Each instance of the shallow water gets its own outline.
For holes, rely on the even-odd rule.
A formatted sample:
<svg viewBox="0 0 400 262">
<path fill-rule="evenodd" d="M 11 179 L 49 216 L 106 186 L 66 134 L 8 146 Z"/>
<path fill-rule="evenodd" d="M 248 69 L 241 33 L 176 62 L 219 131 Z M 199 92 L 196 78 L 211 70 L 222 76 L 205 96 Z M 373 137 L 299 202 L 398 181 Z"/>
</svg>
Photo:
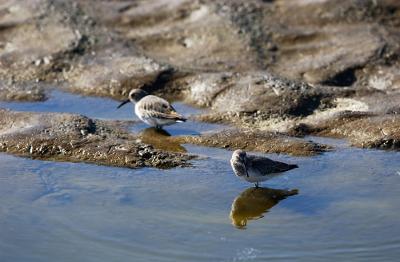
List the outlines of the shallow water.
<svg viewBox="0 0 400 262">
<path fill-rule="evenodd" d="M 249 219 L 242 229 L 233 225 L 230 217 L 232 205 L 250 185 L 241 181 L 234 176 L 229 165 L 230 152 L 225 150 L 186 145 L 187 151 L 206 157 L 193 162 L 193 168 L 178 168 L 169 170 L 116 168 L 77 163 L 61 163 L 24 159 L 0 153 L 0 261 L 264 261 L 268 260 L 295 261 L 396 261 L 400 255 L 400 165 L 399 161 L 400 153 L 350 148 L 341 140 L 310 138 L 337 145 L 337 150 L 322 155 L 308 158 L 298 158 L 281 155 L 267 155 L 275 159 L 296 163 L 300 168 L 262 184 L 275 189 L 298 189 L 300 193 L 272 205 L 270 200 L 250 198 L 246 200 L 249 205 L 239 207 L 242 218 L 249 214 L 256 220 Z M 74 100 L 85 99 L 84 108 L 79 109 L 79 103 L 73 106 L 68 101 L 69 111 L 60 103 L 55 103 L 51 110 L 83 113 L 87 109 L 86 115 L 107 118 L 127 119 L 131 117 L 131 109 L 118 114 L 101 111 L 108 111 L 107 102 L 114 108 L 117 103 L 109 99 L 87 98 L 59 93 L 60 97 L 67 96 Z M 186 123 L 170 127 L 177 132 L 203 132 L 216 126 L 209 126 L 201 130 L 196 130 L 196 123 Z M 40 107 L 45 103 L 37 103 L 35 109 L 39 111 L 47 111 Z M 257 215 L 263 209 L 270 208 L 267 212 Z M 93 107 L 93 103 L 99 103 L 101 107 Z M 12 106 L 0 102 L 0 106 Z"/>
<path fill-rule="evenodd" d="M 134 113 L 134 108 L 132 104 L 128 104 L 118 109 L 119 102 L 108 98 L 92 97 L 82 96 L 55 90 L 50 95 L 49 99 L 43 102 L 0 102 L 0 108 L 6 108 L 17 111 L 46 112 L 60 112 L 80 114 L 93 118 L 99 119 L 124 120 L 131 120 L 138 121 L 138 124 L 132 126 L 132 131 L 137 132 L 148 127 L 147 125 L 141 122 Z M 169 126 L 165 128 L 171 135 L 186 135 L 197 134 L 211 130 L 215 130 L 221 128 L 221 125 L 194 122 L 189 119 L 186 123 Z M 174 108 L 179 112 L 188 117 L 201 113 L 202 110 L 191 107 L 179 102 L 173 104 Z"/>
</svg>

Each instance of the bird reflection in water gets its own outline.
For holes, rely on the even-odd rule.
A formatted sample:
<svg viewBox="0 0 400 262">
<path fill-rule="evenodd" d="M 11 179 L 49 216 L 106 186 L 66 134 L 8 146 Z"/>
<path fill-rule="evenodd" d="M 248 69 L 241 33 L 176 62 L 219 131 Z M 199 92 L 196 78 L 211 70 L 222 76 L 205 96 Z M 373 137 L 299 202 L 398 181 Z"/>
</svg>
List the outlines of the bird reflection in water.
<svg viewBox="0 0 400 262">
<path fill-rule="evenodd" d="M 249 188 L 240 193 L 234 200 L 232 204 L 230 215 L 231 221 L 234 226 L 240 229 L 245 229 L 247 224 L 248 220 L 255 220 L 263 217 L 263 214 L 266 212 L 280 201 L 290 196 L 298 194 L 298 189 L 288 190 L 275 189 L 267 188 L 260 187 L 258 188 Z"/>
<path fill-rule="evenodd" d="M 139 136 L 143 143 L 149 144 L 153 146 L 158 149 L 175 152 L 179 152 L 183 153 L 187 152 L 185 148 L 176 140 L 172 139 L 171 134 L 170 134 L 166 131 L 162 129 L 159 129 L 152 127 L 144 129 L 141 133 L 140 131 Z"/>
</svg>

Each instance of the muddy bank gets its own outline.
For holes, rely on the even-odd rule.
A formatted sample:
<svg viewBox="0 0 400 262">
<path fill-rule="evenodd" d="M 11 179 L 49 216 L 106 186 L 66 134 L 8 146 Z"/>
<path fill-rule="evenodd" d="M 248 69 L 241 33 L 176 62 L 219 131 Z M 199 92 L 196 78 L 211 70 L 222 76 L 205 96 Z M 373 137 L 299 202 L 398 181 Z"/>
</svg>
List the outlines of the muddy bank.
<svg viewBox="0 0 400 262">
<path fill-rule="evenodd" d="M 153 128 L 146 128 L 138 133 L 137 137 L 144 143 L 151 145 L 155 148 L 166 151 L 183 153 L 187 152 L 183 145 L 186 144 L 193 144 L 202 146 L 213 147 L 230 150 L 242 149 L 249 151 L 254 151 L 268 153 L 278 153 L 287 154 L 295 156 L 310 156 L 333 150 L 329 146 L 308 141 L 292 137 L 286 135 L 269 132 L 254 131 L 243 129 L 243 130 L 228 128 L 221 131 L 215 131 L 197 135 L 190 135 L 172 136 L 166 131 Z"/>
<path fill-rule="evenodd" d="M 230 150 L 242 149 L 248 151 L 254 151 L 266 153 L 281 153 L 296 156 L 310 156 L 325 152 L 331 149 L 329 146 L 319 144 L 283 135 L 266 132 L 246 130 L 226 130 L 216 133 L 206 134 L 198 136 L 192 136 L 178 137 L 170 138 L 181 143 L 187 143 L 222 148 Z"/>
<path fill-rule="evenodd" d="M 43 85 L 38 85 L 35 83 L 5 83 L 0 81 L 0 97 L 1 101 L 18 101 L 23 102 L 42 101 L 46 101 L 47 97 L 46 91 Z"/>
<path fill-rule="evenodd" d="M 134 40 L 136 45 L 146 54 L 164 62 L 187 74 L 165 82 L 159 94 L 172 92 L 189 103 L 211 109 L 210 113 L 197 118 L 198 120 L 219 123 L 234 123 L 236 127 L 291 134 L 296 127 L 328 125 L 340 115 L 349 112 L 364 112 L 385 118 L 386 113 L 398 112 L 399 92 L 398 60 L 400 33 L 398 26 L 400 22 L 400 4 L 395 1 L 308 1 L 227 1 L 215 3 L 208 1 L 177 1 L 169 5 L 159 0 L 133 5 L 126 3 L 118 5 L 105 5 L 115 11 L 99 18 L 106 27 L 118 31 L 122 37 Z M 382 143 L 372 143 L 372 138 L 361 134 L 356 140 L 366 140 L 353 145 L 383 148 Z M 342 137 L 354 140 L 357 135 L 348 135 L 343 126 Z M 362 128 L 367 130 L 375 125 L 374 121 L 364 123 Z M 394 130 L 386 138 L 395 140 L 398 132 Z M 232 58 L 240 58 L 244 54 L 246 58 L 232 64 Z M 337 136 L 331 132 L 324 132 L 329 136 Z M 220 26 L 209 26 L 218 21 Z M 219 37 L 219 42 L 213 41 L 213 37 Z M 390 124 L 382 120 L 383 127 Z"/>
<path fill-rule="evenodd" d="M 50 87 L 76 92 L 81 94 L 121 98 L 132 88 L 153 83 L 159 74 L 166 70 L 170 70 L 170 66 L 146 56 L 136 47 L 113 31 L 101 26 L 83 11 L 81 1 L 53 1 L 41 0 L 25 2 L 11 0 L 0 7 L 0 79 L 3 84 L 0 88 L 0 100 L 31 101 L 40 101 L 44 97 L 31 95 L 32 89 L 39 90 L 43 93 Z"/>
<path fill-rule="evenodd" d="M 0 25 L 3 29 L 0 33 L 2 48 L 0 52 L 0 78 L 11 83 L 32 81 L 63 83 L 62 87 L 85 94 L 119 97 L 125 94 L 127 89 L 154 84 L 161 73 L 173 69 L 181 77 L 183 72 L 197 76 L 205 72 L 253 74 L 258 71 L 267 71 L 281 77 L 330 86 L 358 86 L 373 73 L 379 72 L 383 66 L 390 69 L 395 68 L 399 64 L 400 36 L 398 26 L 400 22 L 400 4 L 394 0 L 376 1 L 271 1 L 191 1 L 183 0 L 168 2 L 162 1 L 120 2 L 98 1 L 56 1 L 38 0 L 26 2 L 11 0 L 1 7 Z M 175 77 L 163 83 L 174 82 Z M 210 88 L 214 92 L 220 87 Z"/>
<path fill-rule="evenodd" d="M 24 1 L 8 0 L 0 9 L 0 100 L 39 101 L 46 99 L 49 88 L 58 88 L 85 95 L 104 96 L 120 100 L 133 88 L 141 88 L 172 100 L 180 99 L 190 104 L 210 109 L 208 113 L 196 119 L 203 121 L 233 124 L 240 128 L 255 130 L 254 137 L 261 132 L 277 132 L 289 134 L 304 133 L 337 136 L 334 132 L 317 132 L 312 130 L 331 125 L 339 115 L 350 111 L 372 114 L 375 118 L 362 124 L 363 129 L 370 130 L 380 117 L 382 128 L 393 130 L 384 138 L 395 141 L 400 132 L 391 127 L 386 115 L 400 113 L 400 76 L 398 72 L 400 65 L 400 3 L 394 0 L 366 1 L 353 0 L 245 1 L 190 1 L 186 0 L 168 1 L 76 1 L 46 0 Z M 385 145 L 361 134 L 354 145 L 381 148 L 398 147 Z M 354 140 L 356 135 L 349 135 L 344 125 L 340 136 Z M 223 145 L 225 140 L 217 135 L 213 143 Z"/>
<path fill-rule="evenodd" d="M 159 150 L 150 145 L 141 142 L 138 137 L 126 131 L 123 123 L 107 121 L 94 120 L 83 116 L 70 114 L 16 112 L 0 110 L 0 151 L 36 159 L 95 163 L 99 164 L 134 168 L 139 167 L 147 167 L 168 168 L 189 165 L 188 161 L 194 157 L 189 155 Z"/>
<path fill-rule="evenodd" d="M 347 112 L 336 116 L 336 117 L 319 125 L 310 125 L 302 123 L 290 130 L 291 134 L 300 136 L 308 134 L 323 136 L 342 138 L 348 139 L 352 145 L 364 148 L 373 148 L 395 150 L 400 150 L 400 120 L 398 116 L 394 114 L 382 116 L 378 116 L 365 113 L 361 113 Z"/>
<path fill-rule="evenodd" d="M 299 156 L 308 156 L 327 151 L 329 147 L 282 135 L 262 132 L 254 132 L 235 130 L 228 130 L 196 136 L 171 136 L 166 131 L 153 128 L 147 128 L 136 134 L 129 132 L 130 121 L 109 121 L 93 119 L 80 115 L 61 113 L 42 113 L 18 112 L 0 109 L 0 151 L 35 159 L 94 163 L 106 165 L 135 168 L 144 167 L 170 168 L 180 166 L 190 166 L 189 160 L 196 157 L 188 154 L 182 144 L 186 143 L 223 148 L 233 150 L 239 148 L 251 151 L 256 151 L 270 153 L 282 153 Z"/>
</svg>

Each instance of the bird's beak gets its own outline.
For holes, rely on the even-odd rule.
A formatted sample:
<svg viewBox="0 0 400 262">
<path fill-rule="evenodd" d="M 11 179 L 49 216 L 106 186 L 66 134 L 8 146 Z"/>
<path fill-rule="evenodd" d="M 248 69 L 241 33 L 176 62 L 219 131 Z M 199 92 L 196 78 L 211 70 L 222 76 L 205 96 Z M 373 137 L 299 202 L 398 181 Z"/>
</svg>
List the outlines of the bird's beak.
<svg viewBox="0 0 400 262">
<path fill-rule="evenodd" d="M 124 101 L 116 108 L 118 109 L 124 105 L 130 102 L 130 100 L 128 99 Z"/>
</svg>

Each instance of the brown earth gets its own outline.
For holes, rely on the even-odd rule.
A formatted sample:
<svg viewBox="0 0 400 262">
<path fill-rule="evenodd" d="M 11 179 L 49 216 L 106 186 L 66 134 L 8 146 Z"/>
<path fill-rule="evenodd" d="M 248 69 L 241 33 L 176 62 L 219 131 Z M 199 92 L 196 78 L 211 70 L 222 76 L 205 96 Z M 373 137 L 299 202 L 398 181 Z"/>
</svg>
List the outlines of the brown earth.
<svg viewBox="0 0 400 262">
<path fill-rule="evenodd" d="M 188 162 L 194 156 L 166 151 L 162 151 L 141 142 L 140 138 L 126 131 L 120 123 L 116 122 L 95 120 L 79 115 L 55 113 L 40 113 L 16 112 L 0 110 L 0 151 L 38 159 L 47 159 L 59 161 L 86 162 L 106 165 L 136 168 L 137 167 L 146 167 L 169 168 L 179 166 L 189 166 Z"/>
<path fill-rule="evenodd" d="M 313 134 L 348 138 L 354 146 L 399 150 L 398 118 L 400 97 L 400 2 L 396 0 L 311 0 L 285 1 L 239 0 L 227 1 L 195 0 L 101 1 L 88 0 L 37 0 L 29 1 L 7 0 L 0 6 L 0 99 L 8 101 L 44 101 L 51 87 L 87 95 L 104 96 L 121 99 L 133 88 L 141 88 L 172 100 L 180 99 L 190 104 L 210 109 L 207 114 L 197 117 L 197 120 L 233 124 L 248 133 L 254 132 L 246 142 L 229 145 L 270 152 L 253 144 L 251 136 L 268 136 L 276 132 L 291 135 Z M 214 135 L 207 138 L 189 138 L 193 142 L 226 147 L 225 135 Z M 297 148 L 292 152 L 282 149 L 276 151 L 300 154 L 301 149 Z M 306 145 L 304 155 L 311 150 Z"/>
<path fill-rule="evenodd" d="M 217 133 L 206 134 L 198 136 L 174 137 L 173 139 L 182 143 L 187 143 L 228 149 L 231 150 L 242 149 L 248 151 L 254 151 L 268 153 L 281 153 L 296 156 L 310 156 L 324 152 L 325 152 L 331 149 L 329 146 L 317 144 L 312 142 L 283 135 L 267 132 L 244 130 L 225 130 Z"/>
</svg>

